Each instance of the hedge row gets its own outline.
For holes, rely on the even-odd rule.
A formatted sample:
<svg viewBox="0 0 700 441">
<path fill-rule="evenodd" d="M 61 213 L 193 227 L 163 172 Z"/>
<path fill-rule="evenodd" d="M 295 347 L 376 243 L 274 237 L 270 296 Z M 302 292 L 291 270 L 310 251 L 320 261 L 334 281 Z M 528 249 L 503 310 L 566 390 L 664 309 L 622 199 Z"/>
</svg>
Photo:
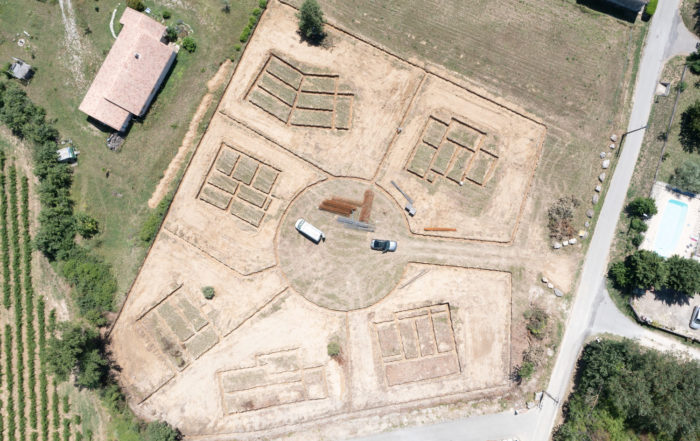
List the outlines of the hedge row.
<svg viewBox="0 0 700 441">
<path fill-rule="evenodd" d="M 46 323 L 45 302 L 43 297 L 39 297 L 37 304 L 38 327 L 39 343 L 39 361 L 40 365 L 39 374 L 40 403 L 41 419 L 41 441 L 48 441 L 49 437 L 49 422 L 48 385 L 48 380 L 46 372 L 46 362 L 45 358 L 46 348 Z"/>
<path fill-rule="evenodd" d="M 242 31 L 239 37 L 239 42 L 243 43 L 247 42 L 252 32 L 256 26 L 261 15 L 263 11 L 267 6 L 267 0 L 259 0 L 258 8 L 255 8 L 251 13 L 248 24 L 246 26 Z"/>
<path fill-rule="evenodd" d="M 58 269 L 75 287 L 73 296 L 82 315 L 94 323 L 100 325 L 106 324 L 104 317 L 105 312 L 113 309 L 113 297 L 118 285 L 108 265 L 75 243 L 76 229 L 73 202 L 70 196 L 70 190 L 72 183 L 72 169 L 66 164 L 59 163 L 56 157 L 58 132 L 46 118 L 45 111 L 31 102 L 24 91 L 12 83 L 0 82 L 0 121 L 8 126 L 13 134 L 32 143 L 34 152 L 33 157 L 35 175 L 39 178 L 38 192 L 41 205 L 39 216 L 39 227 L 35 237 L 36 247 L 50 260 L 59 262 Z"/>
<path fill-rule="evenodd" d="M 17 406 L 19 438 L 24 441 L 26 434 L 26 415 L 25 411 L 26 407 L 24 373 L 25 365 L 24 360 L 23 317 L 21 270 L 21 252 L 19 238 L 19 213 L 17 183 L 17 172 L 16 168 L 13 164 L 9 169 L 9 191 L 12 257 L 13 285 L 14 314 L 16 347 L 15 352 L 16 356 Z"/>
<path fill-rule="evenodd" d="M 0 155 L 0 170 L 2 174 L 0 185 L 0 215 L 2 218 L 0 228 L 0 238 L 2 249 L 3 281 L 3 303 L 6 309 L 9 309 L 11 305 L 10 262 L 9 239 L 7 227 L 7 205 L 6 182 L 6 177 L 4 170 L 5 156 L 3 151 Z"/>
<path fill-rule="evenodd" d="M 59 433 L 58 429 L 60 424 L 59 403 L 59 398 L 56 381 L 54 379 L 53 383 L 52 406 L 53 433 L 52 440 L 55 441 L 60 441 Z"/>
<path fill-rule="evenodd" d="M 5 337 L 4 344 L 5 358 L 6 374 L 7 402 L 8 432 L 8 436 L 11 441 L 15 439 L 16 428 L 16 424 L 15 420 L 16 416 L 16 410 L 14 400 L 14 396 L 12 392 L 14 387 L 14 376 L 12 368 L 13 365 L 12 360 L 13 349 L 12 344 L 12 330 L 10 324 L 5 324 Z"/>
<path fill-rule="evenodd" d="M 32 254 L 29 219 L 29 199 L 28 178 L 24 175 L 21 182 L 22 230 L 22 239 L 24 250 L 23 256 L 24 264 L 25 317 L 26 330 L 27 350 L 28 357 L 27 364 L 28 374 L 27 378 L 29 393 L 29 400 L 30 404 L 29 413 L 30 428 L 37 429 L 37 405 L 36 382 L 35 353 L 36 355 L 36 334 L 34 326 L 34 293 L 31 272 Z"/>
</svg>

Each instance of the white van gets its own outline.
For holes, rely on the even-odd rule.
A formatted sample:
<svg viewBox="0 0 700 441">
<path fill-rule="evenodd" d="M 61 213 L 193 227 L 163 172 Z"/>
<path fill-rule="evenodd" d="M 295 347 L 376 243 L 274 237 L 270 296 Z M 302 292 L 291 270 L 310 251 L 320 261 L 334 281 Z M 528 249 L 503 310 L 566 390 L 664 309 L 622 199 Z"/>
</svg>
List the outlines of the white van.
<svg viewBox="0 0 700 441">
<path fill-rule="evenodd" d="M 325 240 L 325 234 L 320 230 L 305 220 L 301 218 L 295 222 L 295 228 L 303 235 L 317 244 L 322 240 Z"/>
</svg>

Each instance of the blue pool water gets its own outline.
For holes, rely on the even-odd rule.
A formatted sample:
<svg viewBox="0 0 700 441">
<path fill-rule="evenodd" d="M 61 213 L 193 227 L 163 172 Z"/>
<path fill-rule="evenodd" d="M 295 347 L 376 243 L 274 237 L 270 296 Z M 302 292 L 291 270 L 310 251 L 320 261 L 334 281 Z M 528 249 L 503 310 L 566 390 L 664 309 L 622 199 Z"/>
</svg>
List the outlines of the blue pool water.
<svg viewBox="0 0 700 441">
<path fill-rule="evenodd" d="M 670 257 L 676 248 L 682 232 L 689 206 L 685 203 L 674 199 L 670 199 L 664 211 L 662 219 L 657 232 L 654 247 L 655 252 L 664 257 Z"/>
</svg>

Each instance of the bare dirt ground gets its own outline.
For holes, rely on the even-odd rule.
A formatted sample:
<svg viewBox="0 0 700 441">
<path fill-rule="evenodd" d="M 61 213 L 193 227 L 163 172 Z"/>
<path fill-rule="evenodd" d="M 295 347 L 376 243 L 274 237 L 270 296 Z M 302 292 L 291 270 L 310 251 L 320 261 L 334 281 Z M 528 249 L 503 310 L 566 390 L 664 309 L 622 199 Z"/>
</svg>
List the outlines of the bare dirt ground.
<svg viewBox="0 0 700 441">
<path fill-rule="evenodd" d="M 187 156 L 188 153 L 193 146 L 193 142 L 197 134 L 198 127 L 205 115 L 207 110 L 211 104 L 214 97 L 214 93 L 224 82 L 228 76 L 232 64 L 230 60 L 226 60 L 207 84 L 208 92 L 202 99 L 190 123 L 181 145 L 162 177 L 148 202 L 149 208 L 155 208 L 168 191 L 172 182 Z"/>
<path fill-rule="evenodd" d="M 544 274 L 565 292 L 572 287 L 575 254 L 553 256 L 543 241 L 543 225 L 532 210 L 520 213 L 532 194 L 529 185 L 540 155 L 545 128 L 533 118 L 472 91 L 433 69 L 430 73 L 328 26 L 328 47 L 311 46 L 298 40 L 293 8 L 273 1 L 262 19 L 187 170 L 167 216 L 111 334 L 112 351 L 120 367 L 120 381 L 134 410 L 143 417 L 165 419 L 189 437 L 200 439 L 263 439 L 285 435 L 291 439 L 334 439 L 385 430 L 396 424 L 396 413 L 415 416 L 415 421 L 438 420 L 474 411 L 452 404 L 501 397 L 515 390 L 509 376 L 528 345 L 521 314 L 535 302 L 561 308 L 537 280 Z M 349 216 L 359 219 L 367 190 L 373 194 L 369 221 L 375 232 L 345 228 L 331 212 L 317 210 L 323 200 L 341 196 L 356 208 Z M 301 216 L 323 230 L 328 239 L 316 245 L 299 235 L 292 225 Z M 392 179 L 414 194 L 419 212 L 412 218 L 403 210 L 404 200 L 391 184 Z M 371 238 L 398 240 L 398 251 L 384 254 L 368 249 Z M 424 226 L 455 227 L 455 232 L 424 234 Z M 203 287 L 212 287 L 216 295 L 207 301 Z M 333 356 L 328 344 L 337 344 L 340 352 Z"/>
</svg>

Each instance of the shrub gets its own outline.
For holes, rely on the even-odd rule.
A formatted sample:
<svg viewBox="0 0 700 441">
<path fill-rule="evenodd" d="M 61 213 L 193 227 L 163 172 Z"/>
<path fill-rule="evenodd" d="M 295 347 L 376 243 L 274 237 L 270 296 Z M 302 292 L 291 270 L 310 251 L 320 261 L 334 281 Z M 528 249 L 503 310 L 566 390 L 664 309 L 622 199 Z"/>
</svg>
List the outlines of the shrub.
<svg viewBox="0 0 700 441">
<path fill-rule="evenodd" d="M 542 309 L 538 307 L 534 307 L 523 314 L 527 321 L 526 327 L 532 336 L 538 339 L 542 339 L 544 338 L 547 325 L 548 321 L 548 317 L 547 312 Z"/>
<path fill-rule="evenodd" d="M 648 225 L 642 220 L 638 218 L 633 218 L 630 222 L 630 230 L 634 232 L 643 232 L 647 231 L 648 227 Z"/>
<path fill-rule="evenodd" d="M 666 266 L 668 270 L 668 275 L 666 281 L 665 287 L 679 294 L 692 297 L 695 293 L 700 292 L 700 263 L 692 259 L 687 259 L 675 255 L 666 260 Z"/>
<path fill-rule="evenodd" d="M 550 237 L 560 240 L 572 237 L 575 233 L 572 223 L 574 216 L 575 209 L 580 205 L 580 201 L 573 196 L 567 196 L 559 199 L 548 209 L 548 228 L 550 233 Z"/>
<path fill-rule="evenodd" d="M 110 270 L 110 267 L 99 258 L 89 253 L 85 249 L 76 247 L 59 266 L 60 273 L 75 288 L 74 299 L 81 313 L 94 322 L 101 322 L 101 313 L 112 310 L 114 294 L 117 288 L 117 282 Z"/>
<path fill-rule="evenodd" d="M 213 298 L 215 295 L 215 289 L 211 286 L 206 286 L 201 288 L 204 297 L 209 300 Z"/>
<path fill-rule="evenodd" d="M 324 20 L 323 13 L 317 1 L 315 0 L 305 0 L 302 5 L 297 15 L 298 21 L 299 31 L 303 38 L 314 43 L 321 41 L 325 37 L 324 26 Z"/>
<path fill-rule="evenodd" d="M 266 0 L 259 0 L 258 5 L 260 9 L 265 9 L 267 6 L 268 1 Z"/>
<path fill-rule="evenodd" d="M 54 336 L 50 339 L 47 350 L 47 356 L 48 365 L 54 375 L 60 380 L 66 380 L 71 372 L 76 372 L 76 382 L 81 386 L 89 388 L 96 388 L 105 384 L 108 372 L 108 364 L 104 356 L 103 345 L 96 330 L 73 323 L 67 323 L 63 325 L 60 339 Z"/>
<path fill-rule="evenodd" d="M 645 289 L 662 288 L 666 282 L 667 270 L 665 263 L 664 258 L 653 252 L 645 250 L 639 250 L 625 259 L 625 264 L 627 268 L 628 286 L 631 288 Z"/>
<path fill-rule="evenodd" d="M 649 0 L 649 1 L 646 6 L 644 12 L 649 16 L 653 16 L 656 10 L 658 4 L 658 0 Z"/>
<path fill-rule="evenodd" d="M 150 243 L 155 237 L 172 200 L 173 195 L 169 194 L 162 199 L 154 210 L 149 216 L 142 226 L 139 235 L 140 240 L 145 244 Z"/>
<path fill-rule="evenodd" d="M 171 18 L 171 12 L 167 10 L 164 10 L 162 13 L 162 17 L 167 20 Z"/>
<path fill-rule="evenodd" d="M 177 40 L 178 36 L 177 30 L 175 26 L 171 25 L 170 25 L 166 27 L 165 36 L 166 41 L 171 42 L 173 42 Z"/>
<path fill-rule="evenodd" d="M 77 213 L 75 217 L 76 221 L 76 230 L 83 238 L 87 239 L 91 238 L 99 232 L 99 225 L 98 221 L 91 216 L 85 213 Z"/>
<path fill-rule="evenodd" d="M 695 74 L 700 74 L 700 51 L 697 51 L 692 53 L 686 57 L 686 62 L 691 71 Z M 697 82 L 696 85 L 697 87 Z"/>
<path fill-rule="evenodd" d="M 700 194 L 700 159 L 692 158 L 683 163 L 680 167 L 676 168 L 669 182 L 672 185 L 685 191 L 697 194 Z"/>
<path fill-rule="evenodd" d="M 259 8 L 255 8 L 254 10 L 253 8 L 252 15 L 255 17 L 260 17 L 262 13 L 262 10 Z"/>
<path fill-rule="evenodd" d="M 222 3 L 222 12 L 229 14 L 231 10 L 230 1 L 228 0 L 223 0 Z"/>
<path fill-rule="evenodd" d="M 341 349 L 339 343 L 335 341 L 333 341 L 327 344 L 327 351 L 328 355 L 332 357 L 336 357 L 340 355 L 340 353 Z"/>
<path fill-rule="evenodd" d="M 182 436 L 180 432 L 165 422 L 149 422 L 143 434 L 144 441 L 177 441 L 181 440 Z"/>
<path fill-rule="evenodd" d="M 634 234 L 631 240 L 631 242 L 633 245 L 633 246 L 637 248 L 643 243 L 644 237 L 641 233 L 638 233 Z"/>
<path fill-rule="evenodd" d="M 144 11 L 146 7 L 142 0 L 127 0 L 126 5 L 127 3 L 127 6 L 140 12 Z"/>
<path fill-rule="evenodd" d="M 183 49 L 190 53 L 194 53 L 197 47 L 196 41 L 192 37 L 188 36 L 183 39 L 182 44 Z"/>
<path fill-rule="evenodd" d="M 629 216 L 633 217 L 642 218 L 646 216 L 651 217 L 657 213 L 657 208 L 655 202 L 652 198 L 642 197 L 638 197 L 628 204 L 627 208 L 627 212 Z"/>
<path fill-rule="evenodd" d="M 241 50 L 242 46 L 241 44 L 235 44 L 234 46 L 234 50 L 238 52 Z"/>
<path fill-rule="evenodd" d="M 239 37 L 239 41 L 242 43 L 245 43 L 249 38 L 252 31 L 250 27 L 251 26 L 246 26 L 242 31 Z"/>
<path fill-rule="evenodd" d="M 535 368 L 534 363 L 528 361 L 524 361 L 518 370 L 518 375 L 520 379 L 524 380 L 528 380 L 534 373 Z"/>
</svg>

